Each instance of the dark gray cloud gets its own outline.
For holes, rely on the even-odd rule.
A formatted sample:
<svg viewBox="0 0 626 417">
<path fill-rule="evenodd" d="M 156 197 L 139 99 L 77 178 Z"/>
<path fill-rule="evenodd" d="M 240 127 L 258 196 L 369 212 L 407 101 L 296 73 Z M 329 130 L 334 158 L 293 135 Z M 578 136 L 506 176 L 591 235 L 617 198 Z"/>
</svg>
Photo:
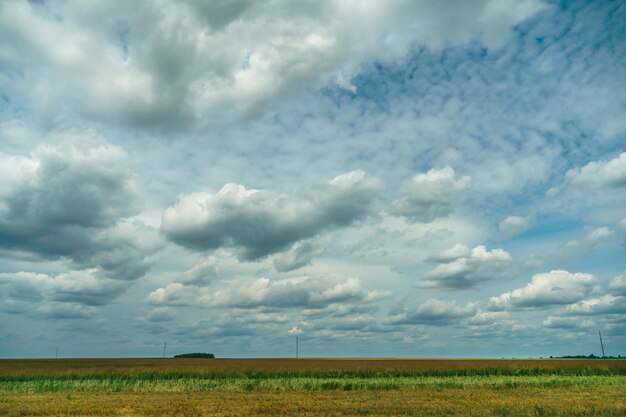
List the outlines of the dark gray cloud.
<svg viewBox="0 0 626 417">
<path fill-rule="evenodd" d="M 149 312 L 145 317 L 145 321 L 151 323 L 155 323 L 168 322 L 173 321 L 176 317 L 175 310 L 167 307 L 158 307 Z"/>
<path fill-rule="evenodd" d="M 46 319 L 77 320 L 82 320 L 94 318 L 97 314 L 97 309 L 92 306 L 87 306 L 80 304 L 69 304 L 65 303 L 61 304 L 57 303 L 55 304 L 45 304 L 36 309 L 35 316 L 41 319 Z"/>
<path fill-rule="evenodd" d="M 55 276 L 27 272 L 9 273 L 0 274 L 0 289 L 6 298 L 33 303 L 48 301 L 55 301 L 66 302 L 91 306 L 97 306 L 110 303 L 128 288 L 127 283 L 103 277 L 94 269 L 59 274 Z"/>
<path fill-rule="evenodd" d="M 13 238 L 15 244 L 38 250 L 37 244 L 46 232 L 55 232 L 54 228 L 100 229 L 114 225 L 122 217 L 126 217 L 136 212 L 136 187 L 131 172 L 126 168 L 127 156 L 121 149 L 108 145 L 95 145 L 40 146 L 33 151 L 31 158 L 16 156 L 2 155 L 2 171 L 5 181 L 1 195 L 2 201 L 1 222 L 3 243 Z M 64 249 L 53 247 L 47 250 L 53 253 Z M 94 141 L 89 136 L 85 141 Z"/>
<path fill-rule="evenodd" d="M 203 251 L 217 249 L 221 247 L 234 247 L 240 250 L 240 259 L 253 260 L 284 250 L 297 241 L 310 238 L 324 231 L 348 226 L 368 214 L 375 198 L 379 195 L 382 185 L 378 180 L 368 177 L 363 171 L 353 171 L 336 177 L 327 183 L 322 183 L 304 190 L 294 196 L 277 195 L 269 191 L 249 190 L 240 185 L 227 184 L 218 193 L 198 192 L 181 196 L 177 204 L 164 212 L 161 229 L 169 240 L 187 248 Z"/>
<path fill-rule="evenodd" d="M 10 284 L 6 283 L 5 277 L 0 277 L 0 294 L 3 298 L 3 304 L 0 311 L 13 315 L 18 315 L 38 320 L 47 320 L 51 319 L 56 320 L 83 320 L 95 318 L 98 313 L 98 309 L 94 306 L 77 303 L 67 302 L 58 302 L 51 299 L 42 297 L 36 300 L 28 299 L 12 298 Z M 12 285 L 19 285 L 15 281 Z M 33 284 L 27 282 L 26 285 Z"/>
<path fill-rule="evenodd" d="M 129 280 L 144 276 L 150 264 L 149 256 L 159 247 L 158 237 L 153 229 L 145 226 L 139 222 L 125 220 L 138 211 L 136 182 L 133 175 L 127 167 L 128 157 L 121 149 L 107 144 L 85 132 L 84 137 L 71 135 L 61 138 L 67 143 L 56 146 L 44 145 L 35 149 L 30 158 L 0 154 L 0 174 L 5 180 L 0 193 L 0 248 L 5 252 L 26 252 L 44 259 L 68 259 L 77 269 L 98 267 L 111 278 Z"/>
<path fill-rule="evenodd" d="M 439 325 L 448 325 L 453 324 L 473 316 L 476 312 L 478 303 L 468 303 L 465 307 L 457 306 L 455 302 L 450 302 L 433 299 L 430 299 L 420 305 L 417 309 L 407 310 L 391 317 L 389 323 L 396 325 L 412 325 L 417 324 L 438 326 Z"/>
<path fill-rule="evenodd" d="M 494 249 L 489 251 L 482 245 L 476 247 L 471 250 L 462 245 L 457 245 L 452 248 L 429 258 L 429 260 L 440 263 L 435 269 L 425 274 L 424 278 L 416 284 L 422 288 L 437 288 L 466 289 L 474 287 L 484 282 L 506 277 L 513 259 L 509 253 L 501 249 Z"/>
</svg>

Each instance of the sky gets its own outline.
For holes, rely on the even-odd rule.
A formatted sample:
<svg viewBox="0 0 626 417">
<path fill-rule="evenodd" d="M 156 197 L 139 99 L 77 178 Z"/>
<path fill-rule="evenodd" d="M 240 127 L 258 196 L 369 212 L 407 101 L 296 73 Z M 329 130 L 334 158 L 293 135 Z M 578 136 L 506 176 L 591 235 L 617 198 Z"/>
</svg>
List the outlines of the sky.
<svg viewBox="0 0 626 417">
<path fill-rule="evenodd" d="M 218 357 L 291 357 L 298 337 L 301 357 L 529 357 L 601 354 L 598 331 L 602 332 L 606 355 L 626 355 L 626 4 L 620 1 L 479 0 L 470 2 L 423 0 L 272 0 L 34 1 L 7 0 L 0 3 L 0 357 L 54 357 L 58 345 L 60 357 L 148 357 L 181 352 L 212 352 Z"/>
</svg>

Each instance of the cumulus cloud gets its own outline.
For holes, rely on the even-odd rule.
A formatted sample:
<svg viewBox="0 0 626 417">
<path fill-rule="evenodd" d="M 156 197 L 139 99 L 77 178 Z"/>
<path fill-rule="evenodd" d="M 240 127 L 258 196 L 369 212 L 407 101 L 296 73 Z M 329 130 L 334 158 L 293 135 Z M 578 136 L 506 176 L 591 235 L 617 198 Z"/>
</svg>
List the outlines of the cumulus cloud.
<svg viewBox="0 0 626 417">
<path fill-rule="evenodd" d="M 620 294 L 618 295 L 626 296 L 626 270 L 622 274 L 614 277 L 611 282 L 609 286 L 610 290 L 615 294 Z"/>
<path fill-rule="evenodd" d="M 37 303 L 49 301 L 65 302 L 93 306 L 105 305 L 110 303 L 128 288 L 125 282 L 102 277 L 95 268 L 59 274 L 54 276 L 27 272 L 5 273 L 0 274 L 0 289 L 6 298 L 14 300 Z"/>
<path fill-rule="evenodd" d="M 564 246 L 556 256 L 556 259 L 564 261 L 575 259 L 579 259 L 585 256 L 598 246 L 610 239 L 613 235 L 613 232 L 607 227 L 591 228 L 582 239 L 569 241 Z"/>
<path fill-rule="evenodd" d="M 607 161 L 592 161 L 582 167 L 576 167 L 567 172 L 565 181 L 571 184 L 588 190 L 609 189 L 621 189 L 626 188 L 626 152 L 622 152 L 619 156 Z"/>
<path fill-rule="evenodd" d="M 573 273 L 563 270 L 554 270 L 549 272 L 536 274 L 526 286 L 512 291 L 504 293 L 499 296 L 490 298 L 489 305 L 491 309 L 526 308 L 540 308 L 550 306 L 571 304 L 579 301 L 589 294 L 593 286 L 597 282 L 595 276 L 587 273 Z"/>
<path fill-rule="evenodd" d="M 403 325 L 412 324 L 435 325 L 446 325 L 453 324 L 470 317 L 476 313 L 478 304 L 477 302 L 472 302 L 465 305 L 467 306 L 457 306 L 455 302 L 450 302 L 434 299 L 429 299 L 416 309 L 410 310 L 406 310 L 399 314 L 392 316 L 390 320 L 390 324 Z"/>
<path fill-rule="evenodd" d="M 255 260 L 283 250 L 298 241 L 310 238 L 326 230 L 348 226 L 369 213 L 372 203 L 381 190 L 381 182 L 369 177 L 362 171 L 358 170 L 337 176 L 329 182 L 310 187 L 293 196 L 278 195 L 269 191 L 247 189 L 241 185 L 227 183 L 218 193 L 198 192 L 180 196 L 176 205 L 165 210 L 160 228 L 168 239 L 182 246 L 200 251 L 217 249 L 221 247 L 234 247 L 240 250 L 239 257 L 245 260 Z"/>
<path fill-rule="evenodd" d="M 543 326 L 546 328 L 568 330 L 572 331 L 583 330 L 587 329 L 593 326 L 593 322 L 589 320 L 581 320 L 577 318 L 572 317 L 550 316 L 543 321 Z"/>
<path fill-rule="evenodd" d="M 448 263 L 457 260 L 457 259 L 469 256 L 471 254 L 471 250 L 466 246 L 462 244 L 455 244 L 452 248 L 444 250 L 439 253 L 429 256 L 426 260 L 430 262 L 441 263 Z"/>
<path fill-rule="evenodd" d="M 504 279 L 513 259 L 509 253 L 501 249 L 488 250 L 482 245 L 477 246 L 470 251 L 465 246 L 457 245 L 456 246 L 439 254 L 429 258 L 429 260 L 439 262 L 436 268 L 425 274 L 424 278 L 416 284 L 422 288 L 437 288 L 466 289 L 474 287 L 483 282 L 503 278 Z"/>
<path fill-rule="evenodd" d="M 200 286 L 205 285 L 209 285 L 219 277 L 218 259 L 214 256 L 210 256 L 194 266 L 183 274 L 181 281 L 182 283 L 187 284 Z"/>
<path fill-rule="evenodd" d="M 263 277 L 250 279 L 242 278 L 220 283 L 208 288 L 200 288 L 177 283 L 173 283 L 152 292 L 147 299 L 149 303 L 157 305 L 211 307 L 233 307 L 247 309 L 263 307 L 268 308 L 297 308 L 320 309 L 333 304 L 367 304 L 387 296 L 386 292 L 364 290 L 358 278 L 346 278 L 335 276 L 327 277 L 306 277 L 272 280 Z"/>
<path fill-rule="evenodd" d="M 626 297 L 619 296 L 618 297 L 608 294 L 600 297 L 583 300 L 575 304 L 568 306 L 566 310 L 568 314 L 579 315 L 593 315 L 616 314 L 626 314 Z"/>
<path fill-rule="evenodd" d="M 78 320 L 90 319 L 97 315 L 97 308 L 80 304 L 70 304 L 65 303 L 61 304 L 46 304 L 42 305 L 35 310 L 35 315 L 33 316 L 43 319 L 55 319 Z"/>
<path fill-rule="evenodd" d="M 128 158 L 124 151 L 86 133 L 84 137 L 71 135 L 61 138 L 58 146 L 44 145 L 37 147 L 29 157 L 0 154 L 0 175 L 3 179 L 3 186 L 0 190 L 0 250 L 30 253 L 46 259 L 69 259 L 78 269 L 98 267 L 115 279 L 135 279 L 145 274 L 150 262 L 149 257 L 159 245 L 159 240 L 154 230 L 136 221 L 131 221 L 127 218 L 137 212 L 137 185 L 132 172 L 127 168 Z"/>
<path fill-rule="evenodd" d="M 509 236 L 513 236 L 526 230 L 532 226 L 533 220 L 532 216 L 521 217 L 519 216 L 507 216 L 499 225 L 500 231 Z"/>
<path fill-rule="evenodd" d="M 0 25 L 5 43 L 0 56 L 6 66 L 17 68 L 29 64 L 32 70 L 25 73 L 24 84 L 38 86 L 31 91 L 23 84 L 11 87 L 34 101 L 39 98 L 40 111 L 54 113 L 57 102 L 92 117 L 139 126 L 165 125 L 181 127 L 199 121 L 258 114 L 269 104 L 306 86 L 334 83 L 350 89 L 349 81 L 363 62 L 400 58 L 415 43 L 433 46 L 482 38 L 491 48 L 501 45 L 511 27 L 544 7 L 539 0 L 526 0 L 521 2 L 484 0 L 460 5 L 454 2 L 441 2 L 397 0 L 381 3 L 320 1 L 295 4 L 289 1 L 265 2 L 240 0 L 229 2 L 160 1 L 137 4 L 124 1 L 95 1 L 87 8 L 78 0 L 59 3 L 5 2 L 0 9 Z M 72 98 L 63 103 L 57 97 Z"/>
<path fill-rule="evenodd" d="M 468 321 L 473 325 L 480 326 L 491 325 L 510 319 L 510 314 L 505 311 L 479 311 Z"/>
<path fill-rule="evenodd" d="M 604 227 L 587 227 L 585 236 L 581 238 L 571 240 L 558 248 L 554 253 L 543 256 L 537 255 L 532 255 L 527 261 L 527 265 L 533 267 L 541 267 L 549 263 L 564 263 L 579 260 L 587 256 L 600 246 L 605 245 L 613 239 L 614 233 L 610 228 Z"/>
<path fill-rule="evenodd" d="M 303 333 L 304 332 L 304 328 L 308 327 L 310 324 L 307 322 L 303 322 L 305 321 L 301 322 L 291 328 L 288 332 L 289 334 L 298 335 Z"/>
<path fill-rule="evenodd" d="M 400 191 L 403 197 L 393 203 L 390 213 L 422 222 L 430 222 L 440 217 L 444 217 L 452 213 L 454 204 L 461 192 L 469 187 L 471 180 L 466 176 L 456 179 L 454 170 L 448 165 L 441 169 L 432 169 L 425 173 L 418 174 L 403 184 Z"/>
<path fill-rule="evenodd" d="M 136 211 L 134 207 L 136 186 L 131 173 L 126 167 L 127 155 L 119 148 L 109 145 L 92 146 L 73 145 L 56 147 L 48 145 L 42 145 L 34 150 L 30 158 L 0 154 L 0 174 L 3 178 L 4 185 L 0 191 L 2 229 L 3 235 L 40 235 L 50 227 L 58 227 L 73 226 L 85 228 L 101 228 L 114 225 L 119 218 L 129 216 Z"/>
<path fill-rule="evenodd" d="M 150 311 L 145 317 L 145 321 L 152 323 L 156 323 L 167 322 L 173 321 L 175 318 L 175 314 L 174 310 L 168 307 L 157 307 Z"/>
<path fill-rule="evenodd" d="M 296 242 L 288 251 L 278 256 L 274 261 L 275 269 L 279 272 L 285 272 L 298 269 L 307 265 L 311 262 L 313 258 L 321 254 L 324 250 L 319 245 L 312 241 Z"/>
</svg>

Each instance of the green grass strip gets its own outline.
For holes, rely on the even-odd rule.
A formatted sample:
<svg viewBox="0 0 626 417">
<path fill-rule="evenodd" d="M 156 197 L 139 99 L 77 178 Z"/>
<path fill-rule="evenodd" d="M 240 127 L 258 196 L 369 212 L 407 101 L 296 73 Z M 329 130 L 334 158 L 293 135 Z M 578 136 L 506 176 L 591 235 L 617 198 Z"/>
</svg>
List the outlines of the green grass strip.
<svg viewBox="0 0 626 417">
<path fill-rule="evenodd" d="M 231 378 L 214 379 L 200 378 L 154 379 L 121 378 L 73 379 L 54 379 L 44 378 L 37 380 L 0 382 L 0 391 L 25 392 L 33 393 L 42 392 L 166 392 L 213 390 L 260 391 L 298 390 L 309 391 L 336 390 L 348 391 L 353 390 L 389 390 L 418 387 L 449 388 L 462 388 L 483 387 L 501 389 L 521 387 L 550 387 L 573 386 L 581 387 L 600 386 L 626 386 L 626 376 L 569 376 L 549 375 L 547 376 L 477 376 L 427 377 L 380 377 L 366 378 L 356 377 L 334 378 L 300 377 L 259 378 L 255 379 Z"/>
</svg>

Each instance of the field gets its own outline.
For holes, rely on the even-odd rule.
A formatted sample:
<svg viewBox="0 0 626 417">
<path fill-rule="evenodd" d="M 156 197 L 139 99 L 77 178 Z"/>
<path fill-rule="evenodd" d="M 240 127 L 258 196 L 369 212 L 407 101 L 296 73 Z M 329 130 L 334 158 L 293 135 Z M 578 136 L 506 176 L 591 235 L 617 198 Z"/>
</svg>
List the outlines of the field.
<svg viewBox="0 0 626 417">
<path fill-rule="evenodd" d="M 0 360 L 0 415 L 14 416 L 47 415 L 89 416 L 97 415 L 144 416 L 293 416 L 297 415 L 388 416 L 626 416 L 626 360 L 543 359 L 539 360 L 449 359 L 234 359 L 27 359 L 21 360 Z"/>
</svg>

